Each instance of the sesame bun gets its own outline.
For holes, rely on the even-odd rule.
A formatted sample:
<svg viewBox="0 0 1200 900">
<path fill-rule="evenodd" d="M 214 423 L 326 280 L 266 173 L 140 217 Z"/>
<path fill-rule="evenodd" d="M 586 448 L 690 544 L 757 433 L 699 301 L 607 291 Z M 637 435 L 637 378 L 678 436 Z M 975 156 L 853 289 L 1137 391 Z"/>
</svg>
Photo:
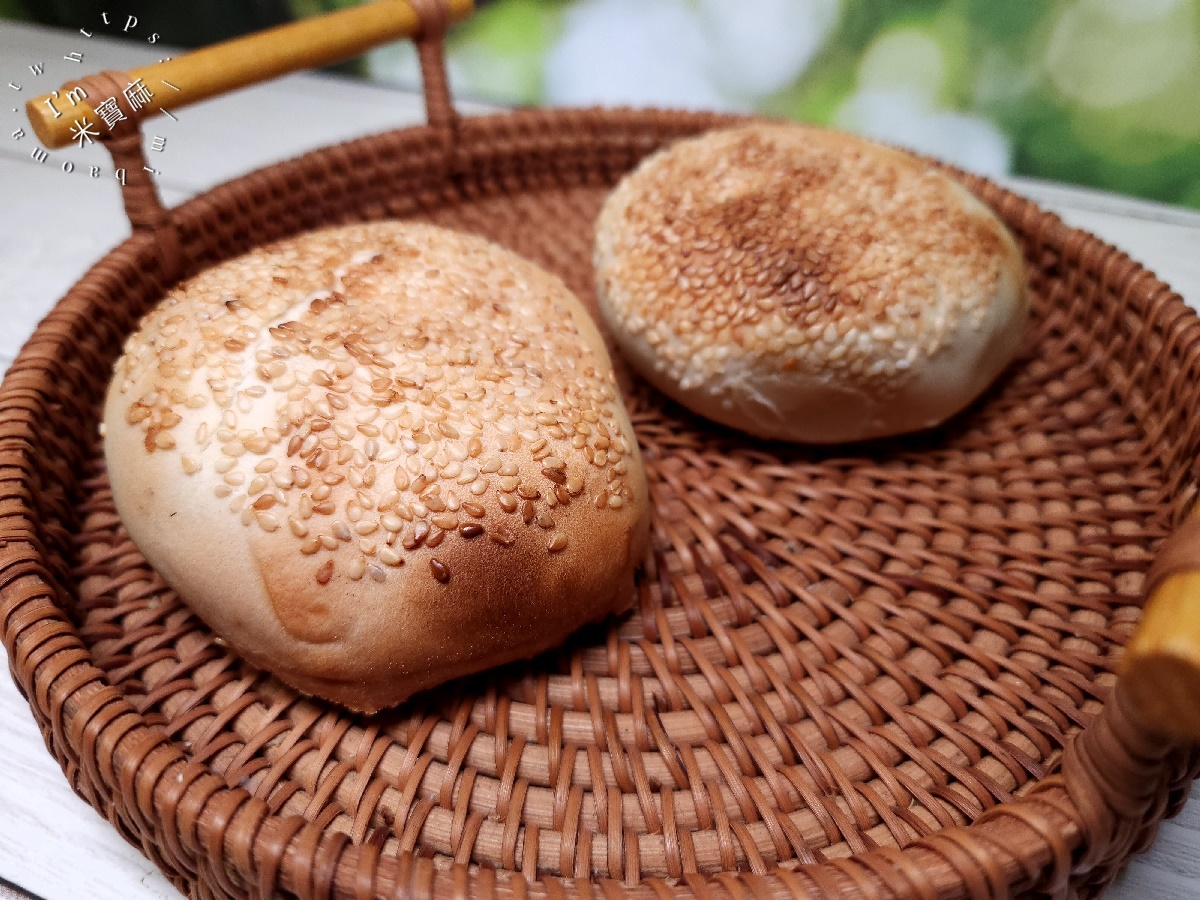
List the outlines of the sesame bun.
<svg viewBox="0 0 1200 900">
<path fill-rule="evenodd" d="M 418 224 L 378 223 L 310 232 L 213 267 L 177 288 L 143 320 L 116 366 L 105 409 L 105 451 L 114 498 L 125 527 L 145 557 L 208 625 L 243 656 L 300 690 L 364 711 L 378 711 L 436 683 L 550 648 L 580 626 L 626 608 L 633 598 L 633 569 L 643 555 L 648 526 L 647 488 L 638 449 L 598 330 L 563 282 L 516 255 L 478 238 Z"/>
<path fill-rule="evenodd" d="M 1021 252 L 1000 221 L 967 190 L 914 156 L 844 134 L 799 126 L 755 124 L 684 140 L 647 159 L 610 194 L 597 223 L 595 262 L 600 311 L 627 359 L 656 387 L 699 414 L 761 437 L 827 444 L 886 436 L 937 425 L 975 399 L 1012 359 L 1020 343 L 1029 308 Z"/>
</svg>

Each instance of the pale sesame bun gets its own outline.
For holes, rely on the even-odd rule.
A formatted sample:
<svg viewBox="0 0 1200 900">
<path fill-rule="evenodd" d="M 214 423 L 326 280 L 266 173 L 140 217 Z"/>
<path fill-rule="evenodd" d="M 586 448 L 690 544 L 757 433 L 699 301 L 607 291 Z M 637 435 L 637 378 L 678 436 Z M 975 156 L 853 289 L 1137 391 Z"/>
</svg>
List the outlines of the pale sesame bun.
<svg viewBox="0 0 1200 900">
<path fill-rule="evenodd" d="M 600 312 L 628 360 L 656 387 L 697 413 L 760 437 L 819 443 L 850 441 L 898 434 L 939 424 L 974 400 L 1011 360 L 1019 347 L 1029 308 L 1021 251 L 999 220 L 967 190 L 914 156 L 847 135 L 798 125 L 756 124 L 684 140 L 648 158 L 611 193 L 597 222 L 595 262 Z"/>
<path fill-rule="evenodd" d="M 363 711 L 376 711 L 438 682 L 548 649 L 583 624 L 627 608 L 633 597 L 633 570 L 644 554 L 648 523 L 647 487 L 638 450 L 599 331 L 563 283 L 526 260 L 478 238 L 418 224 L 378 223 L 308 233 L 216 266 L 178 287 L 145 318 L 117 364 L 105 411 L 107 464 L 116 506 L 132 538 L 150 563 L 212 629 L 245 657 L 299 689 Z"/>
</svg>

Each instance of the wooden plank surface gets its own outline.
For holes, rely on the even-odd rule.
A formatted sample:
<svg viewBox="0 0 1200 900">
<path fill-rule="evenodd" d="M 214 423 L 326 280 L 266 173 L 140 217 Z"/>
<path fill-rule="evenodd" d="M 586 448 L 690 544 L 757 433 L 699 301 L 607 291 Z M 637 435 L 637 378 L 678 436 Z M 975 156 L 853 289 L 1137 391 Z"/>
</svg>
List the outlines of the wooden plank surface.
<svg viewBox="0 0 1200 900">
<path fill-rule="evenodd" d="M 4 898 L 4 883 L 47 900 L 156 900 L 180 896 L 161 874 L 73 792 L 43 743 L 26 703 L 9 679 L 0 676 L 0 870 L 0 898 Z M 168 145 L 160 159 L 165 198 L 172 204 L 241 173 L 310 149 L 420 120 L 421 101 L 413 95 L 333 77 L 295 76 L 192 107 L 147 133 L 168 135 Z M 0 187 L 4 213 L 0 220 L 0 368 L 5 369 L 39 320 L 91 264 L 128 233 L 114 180 L 62 173 L 54 159 L 41 165 L 28 156 L 33 144 L 5 140 L 0 134 Z M 1195 306 L 1200 304 L 1200 214 L 1127 198 L 1015 178 L 1012 187 L 1060 214 L 1069 224 L 1092 231 L 1147 264 Z M 1176 820 L 1164 824 L 1154 849 L 1134 862 L 1109 895 L 1109 900 L 1172 900 L 1200 896 L 1200 800 L 1194 800 Z M 72 49 L 79 42 L 70 33 L 0 23 L 0 59 L 17 66 Z M 93 38 L 87 45 L 89 70 L 131 68 L 163 56 L 164 49 Z M 80 167 L 104 161 L 91 147 L 75 157 Z"/>
</svg>

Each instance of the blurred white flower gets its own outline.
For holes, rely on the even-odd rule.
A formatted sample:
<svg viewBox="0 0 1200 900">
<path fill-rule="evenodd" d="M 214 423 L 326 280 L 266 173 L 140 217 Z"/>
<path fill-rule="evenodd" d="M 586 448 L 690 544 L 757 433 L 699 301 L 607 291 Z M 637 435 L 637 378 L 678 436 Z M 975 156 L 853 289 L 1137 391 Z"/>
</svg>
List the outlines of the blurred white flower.
<svg viewBox="0 0 1200 900">
<path fill-rule="evenodd" d="M 745 110 L 752 108 L 754 100 L 790 85 L 807 67 L 836 25 L 841 0 L 582 0 L 566 10 L 561 34 L 547 55 L 544 71 L 547 101 L 553 104 L 581 105 L 594 104 Z"/>
<path fill-rule="evenodd" d="M 729 109 L 731 104 L 718 92 L 709 75 L 707 38 L 695 13 L 684 0 L 584 0 L 566 10 L 561 35 L 546 57 L 544 75 L 547 102 L 556 105 L 621 105 Z"/>
<path fill-rule="evenodd" d="M 738 97 L 755 98 L 767 95 L 788 86 L 803 72 L 829 37 L 838 20 L 840 0 L 698 0 L 698 11 L 709 46 L 708 66 L 711 78 L 723 91 Z"/>
<path fill-rule="evenodd" d="M 912 90 L 868 88 L 853 93 L 839 109 L 834 120 L 835 126 L 877 140 L 921 152 L 982 175 L 995 177 L 1008 173 L 1010 165 L 1010 151 L 1008 139 L 993 123 L 979 116 L 936 109 L 929 97 Z"/>
</svg>

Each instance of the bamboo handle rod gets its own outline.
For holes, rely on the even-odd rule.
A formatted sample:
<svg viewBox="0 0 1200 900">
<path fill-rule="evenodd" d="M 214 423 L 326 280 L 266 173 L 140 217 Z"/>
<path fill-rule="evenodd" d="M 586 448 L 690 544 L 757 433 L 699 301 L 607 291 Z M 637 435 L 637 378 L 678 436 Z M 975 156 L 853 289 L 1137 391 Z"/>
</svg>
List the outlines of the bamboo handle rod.
<svg viewBox="0 0 1200 900">
<path fill-rule="evenodd" d="M 1185 741 L 1200 742 L 1200 572 L 1188 571 L 1169 576 L 1160 583 L 1147 601 L 1137 630 L 1126 648 L 1122 664 L 1122 678 L 1145 723 L 1160 732 Z M 1200 515 L 1200 505 L 1191 514 Z"/>
<path fill-rule="evenodd" d="M 376 0 L 354 7 L 291 23 L 206 47 L 167 61 L 129 71 L 130 81 L 140 79 L 150 95 L 136 113 L 144 118 L 164 108 L 171 111 L 195 102 L 299 70 L 321 67 L 347 59 L 383 43 L 416 35 L 421 24 L 415 9 L 403 0 Z M 34 132 L 46 147 L 54 150 L 72 142 L 83 119 L 88 118 L 93 132 L 103 133 L 107 128 L 86 98 L 73 102 L 62 92 L 58 97 L 48 94 L 28 100 L 25 108 Z M 473 0 L 450 0 L 451 22 L 466 18 L 473 10 Z"/>
</svg>

